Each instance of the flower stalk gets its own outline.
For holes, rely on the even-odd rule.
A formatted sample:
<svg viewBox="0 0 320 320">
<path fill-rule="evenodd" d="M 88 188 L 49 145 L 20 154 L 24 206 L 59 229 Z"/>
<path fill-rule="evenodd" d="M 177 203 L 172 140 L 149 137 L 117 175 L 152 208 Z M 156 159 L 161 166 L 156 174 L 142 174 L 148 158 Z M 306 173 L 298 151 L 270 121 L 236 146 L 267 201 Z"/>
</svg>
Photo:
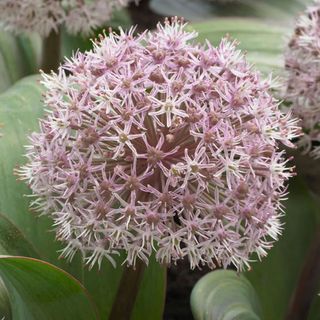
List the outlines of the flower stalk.
<svg viewBox="0 0 320 320">
<path fill-rule="evenodd" d="M 60 29 L 58 32 L 54 31 L 51 32 L 48 37 L 45 37 L 43 41 L 42 56 L 41 66 L 41 70 L 46 73 L 50 73 L 52 71 L 57 71 L 60 63 L 61 53 L 61 34 Z"/>
<path fill-rule="evenodd" d="M 308 315 L 313 299 L 317 297 L 320 280 L 320 225 L 318 225 L 314 238 L 312 242 L 308 253 L 304 262 L 296 288 L 291 300 L 291 301 L 285 320 L 292 320 L 307 319 Z"/>
<path fill-rule="evenodd" d="M 139 291 L 140 286 L 142 281 L 146 266 L 144 262 L 138 259 L 134 267 L 130 266 L 126 266 L 123 271 L 123 272 L 118 289 L 109 318 L 111 320 L 121 320 L 130 319 L 133 311 L 134 307 Z"/>
</svg>

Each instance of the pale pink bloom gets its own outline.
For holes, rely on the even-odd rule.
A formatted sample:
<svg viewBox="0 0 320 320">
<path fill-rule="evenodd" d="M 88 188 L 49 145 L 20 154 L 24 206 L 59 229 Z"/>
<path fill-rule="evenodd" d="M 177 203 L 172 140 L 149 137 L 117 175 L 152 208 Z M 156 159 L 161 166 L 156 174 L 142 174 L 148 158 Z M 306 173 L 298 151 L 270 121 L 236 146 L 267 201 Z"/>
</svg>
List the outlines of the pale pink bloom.
<svg viewBox="0 0 320 320">
<path fill-rule="evenodd" d="M 297 145 L 305 152 L 316 158 L 320 158 L 320 150 L 319 146 L 320 140 L 320 1 L 318 0 L 306 9 L 306 11 L 297 19 L 296 27 L 288 46 L 286 53 L 286 67 L 288 79 L 285 95 L 285 99 L 292 109 L 295 115 L 301 119 L 301 125 L 305 134 L 297 141 Z"/>
<path fill-rule="evenodd" d="M 113 11 L 118 9 L 127 5 L 132 0 L 13 0 L 0 0 L 0 23 L 5 29 L 16 33 L 27 32 L 35 32 L 39 33 L 43 36 L 47 36 L 52 31 L 57 32 L 60 26 L 64 25 L 67 31 L 72 34 L 88 34 L 94 29 L 103 25 L 110 19 Z"/>
<path fill-rule="evenodd" d="M 32 133 L 27 151 L 28 164 L 20 169 L 20 177 L 27 181 L 34 194 L 33 207 L 53 218 L 58 239 L 67 244 L 62 255 L 72 259 L 75 251 L 80 251 L 91 266 L 102 261 L 104 257 L 114 263 L 113 256 L 123 250 L 127 252 L 125 263 L 132 265 L 140 258 L 146 263 L 153 252 L 159 262 L 169 264 L 185 257 L 189 259 L 191 268 L 203 265 L 227 267 L 231 262 L 240 270 L 249 264 L 251 257 L 263 257 L 281 232 L 281 200 L 286 194 L 285 182 L 293 174 L 284 153 L 278 150 L 281 143 L 292 147 L 291 139 L 299 136 L 299 130 L 294 119 L 278 110 L 278 102 L 269 94 L 270 83 L 261 79 L 233 43 L 224 38 L 217 47 L 192 43 L 198 34 L 187 30 L 181 21 L 174 19 L 158 25 L 156 32 L 133 36 L 134 29 L 100 38 L 91 51 L 77 54 L 60 68 L 58 74 L 44 75 L 42 82 L 46 88 L 45 103 L 49 110 L 45 119 L 41 121 L 40 133 Z"/>
</svg>

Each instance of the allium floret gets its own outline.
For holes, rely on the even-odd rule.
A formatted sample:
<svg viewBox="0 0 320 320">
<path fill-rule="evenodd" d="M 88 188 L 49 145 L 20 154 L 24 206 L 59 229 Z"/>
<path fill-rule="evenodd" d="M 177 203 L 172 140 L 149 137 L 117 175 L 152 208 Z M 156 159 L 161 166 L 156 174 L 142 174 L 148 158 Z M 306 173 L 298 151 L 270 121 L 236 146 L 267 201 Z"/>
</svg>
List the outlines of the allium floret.
<svg viewBox="0 0 320 320">
<path fill-rule="evenodd" d="M 57 32 L 61 25 L 65 25 L 67 31 L 72 34 L 88 34 L 94 29 L 101 26 L 110 19 L 113 11 L 127 5 L 132 0 L 13 0 L 0 0 L 0 24 L 6 29 L 15 33 L 28 32 L 35 32 L 39 33 L 43 36 L 47 36 L 52 31 Z"/>
<path fill-rule="evenodd" d="M 27 181 L 35 197 L 32 206 L 40 212 L 53 218 L 58 239 L 67 244 L 61 255 L 71 258 L 79 250 L 91 266 L 102 261 L 104 257 L 113 262 L 113 255 L 123 250 L 127 253 L 125 263 L 133 266 L 139 258 L 146 263 L 153 252 L 160 263 L 169 264 L 186 257 L 192 268 L 203 265 L 227 267 L 232 262 L 239 270 L 248 265 L 253 253 L 262 258 L 281 232 L 282 198 L 286 192 L 285 182 L 293 174 L 283 151 L 279 150 L 280 142 L 292 148 L 291 140 L 300 134 L 295 120 L 279 111 L 278 103 L 269 93 L 270 82 L 260 79 L 259 75 L 246 61 L 235 43 L 224 38 L 216 48 L 208 42 L 204 45 L 192 42 L 198 34 L 187 30 L 184 23 L 176 18 L 158 25 L 157 30 L 134 36 L 134 29 L 118 34 L 112 33 L 95 41 L 93 50 L 77 54 L 60 68 L 58 74 L 44 75 L 42 82 L 46 88 L 44 101 L 49 110 L 45 119 L 40 122 L 40 133 L 32 133 L 27 151 L 28 164 L 19 171 L 21 178 Z"/>
<path fill-rule="evenodd" d="M 320 158 L 320 149 L 319 145 L 320 141 L 320 1 L 316 1 L 314 4 L 307 8 L 306 12 L 298 18 L 295 31 L 288 45 L 286 53 L 286 68 L 288 72 L 288 79 L 285 97 L 286 101 L 290 104 L 295 115 L 301 119 L 301 125 L 304 131 L 305 135 L 298 140 L 297 145 L 306 153 L 315 158 Z"/>
</svg>

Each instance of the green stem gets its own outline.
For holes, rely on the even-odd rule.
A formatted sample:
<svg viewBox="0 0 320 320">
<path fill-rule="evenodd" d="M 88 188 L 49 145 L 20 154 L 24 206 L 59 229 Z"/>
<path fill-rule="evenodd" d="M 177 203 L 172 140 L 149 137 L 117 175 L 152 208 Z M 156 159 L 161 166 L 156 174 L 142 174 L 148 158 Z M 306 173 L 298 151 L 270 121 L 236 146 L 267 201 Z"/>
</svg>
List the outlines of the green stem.
<svg viewBox="0 0 320 320">
<path fill-rule="evenodd" d="M 109 320 L 130 320 L 132 313 L 134 307 L 146 266 L 142 261 L 138 259 L 134 270 L 132 267 L 125 267 L 122 276 L 118 289 L 109 318 Z"/>
<path fill-rule="evenodd" d="M 137 25 L 137 30 L 138 32 L 142 32 L 146 29 L 151 29 L 155 28 L 158 21 L 162 21 L 165 17 L 161 15 L 158 14 L 152 10 L 150 6 L 151 0 L 140 0 L 138 5 L 134 2 L 133 1 L 129 3 L 128 10 L 129 14 L 131 18 L 132 22 L 133 25 Z"/>
<path fill-rule="evenodd" d="M 42 57 L 41 66 L 41 70 L 45 72 L 45 73 L 49 73 L 52 71 L 57 71 L 60 63 L 61 36 L 60 31 L 58 32 L 52 31 L 43 41 Z"/>
<path fill-rule="evenodd" d="M 317 297 L 320 278 L 320 225 L 319 225 L 304 262 L 296 288 L 291 300 L 291 301 L 285 320 L 296 320 L 307 319 L 311 304 L 314 298 Z"/>
</svg>

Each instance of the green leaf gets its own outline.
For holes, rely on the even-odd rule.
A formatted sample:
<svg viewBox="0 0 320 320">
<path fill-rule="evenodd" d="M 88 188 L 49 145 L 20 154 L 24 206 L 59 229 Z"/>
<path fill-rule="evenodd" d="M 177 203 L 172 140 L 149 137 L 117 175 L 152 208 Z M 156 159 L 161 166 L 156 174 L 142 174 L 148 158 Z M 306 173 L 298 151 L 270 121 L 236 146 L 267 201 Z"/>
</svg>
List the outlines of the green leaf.
<svg viewBox="0 0 320 320">
<path fill-rule="evenodd" d="M 260 263 L 252 264 L 253 271 L 245 273 L 247 277 L 257 290 L 262 305 L 263 315 L 263 319 L 284 319 L 290 300 L 298 279 L 300 271 L 319 222 L 319 213 L 318 208 L 314 200 L 310 195 L 305 185 L 299 178 L 290 181 L 289 199 L 285 204 L 284 230 L 283 235 L 280 239 L 270 251 L 267 257 Z M 315 295 L 312 315 L 307 319 L 314 320 L 319 320 L 320 308 L 319 297 Z"/>
<path fill-rule="evenodd" d="M 9 297 L 9 293 L 2 279 L 0 277 L 0 311 L 1 319 L 8 319 L 6 320 L 12 319 L 12 310 L 10 301 Z"/>
<path fill-rule="evenodd" d="M 122 275 L 121 259 L 117 259 L 117 268 L 113 267 L 109 262 L 105 261 L 99 271 L 96 267 L 89 271 L 83 264 L 82 260 L 79 255 L 70 263 L 58 258 L 60 254 L 56 252 L 63 247 L 55 239 L 52 230 L 52 223 L 48 217 L 39 217 L 29 210 L 29 204 L 30 198 L 26 197 L 30 192 L 24 183 L 17 181 L 13 173 L 14 168 L 26 162 L 23 156 L 25 152 L 24 145 L 28 143 L 27 136 L 30 132 L 39 130 L 38 119 L 43 116 L 43 105 L 41 101 L 42 88 L 38 81 L 38 76 L 31 76 L 18 82 L 11 88 L 0 96 L 0 122 L 4 125 L 0 130 L 3 135 L 0 139 L 0 174 L 1 178 L 0 191 L 0 254 L 21 255 L 35 257 L 53 264 L 63 269 L 81 281 L 92 295 L 102 317 L 106 317 L 109 313 Z M 161 319 L 164 301 L 165 272 L 155 261 L 151 261 L 144 277 L 141 289 L 136 302 L 134 313 L 147 320 L 152 309 L 153 319 Z M 15 238 L 15 243 L 10 242 Z M 2 230 L 6 232 L 1 235 Z"/>
<path fill-rule="evenodd" d="M 218 270 L 209 273 L 200 279 L 195 286 L 191 294 L 191 307 L 195 320 L 210 320 L 214 319 L 229 320 L 260 320 L 260 305 L 254 289 L 248 280 L 242 275 L 238 274 L 234 271 L 228 270 Z"/>
<path fill-rule="evenodd" d="M 199 33 L 198 41 L 203 42 L 207 39 L 214 45 L 218 45 L 222 37 L 229 35 L 240 42 L 239 48 L 246 51 L 247 60 L 254 63 L 257 69 L 266 74 L 272 72 L 275 74 L 280 74 L 283 70 L 284 63 L 283 58 L 283 53 L 286 39 L 286 35 L 290 33 L 290 30 L 284 27 L 278 26 L 270 26 L 270 24 L 255 19 L 247 18 L 219 18 L 199 23 L 195 23 L 190 26 Z"/>
<path fill-rule="evenodd" d="M 38 68 L 38 63 L 40 56 L 41 46 L 41 42 L 39 37 L 33 35 L 16 37 L 9 33 L 0 31 L 0 75 L 1 73 L 0 82 L 0 93 L 4 91 L 11 86 L 14 82 L 27 75 L 37 72 Z"/>
<path fill-rule="evenodd" d="M 153 0 L 151 4 L 152 8 L 157 12 L 165 16 L 172 16 L 176 15 L 184 17 L 192 22 L 219 17 L 253 17 L 269 21 L 269 24 L 275 22 L 279 25 L 283 25 L 287 26 L 291 25 L 296 15 L 307 6 L 308 3 L 312 3 L 313 0 L 236 0 L 228 2 L 224 2 L 215 0 L 199 0 L 195 1 L 191 0 L 178 0 L 174 1 L 168 0 Z"/>
<path fill-rule="evenodd" d="M 82 320 L 93 320 L 99 318 L 87 292 L 83 286 L 75 279 L 65 272 L 52 265 L 36 259 L 22 257 L 0 256 L 0 274 L 8 289 L 11 301 L 13 314 L 12 319 L 37 320 L 68 320 L 73 319 Z"/>
<path fill-rule="evenodd" d="M 36 257 L 55 262 L 57 246 L 52 246 L 51 243 L 55 243 L 53 239 L 53 234 L 48 232 L 49 228 L 49 221 L 45 218 L 37 218 L 34 214 L 29 211 L 29 198 L 23 196 L 29 193 L 28 188 L 22 183 L 17 181 L 13 173 L 14 168 L 24 162 L 23 155 L 25 151 L 24 146 L 27 142 L 27 134 L 38 127 L 38 118 L 42 116 L 43 112 L 43 106 L 41 102 L 41 88 L 37 82 L 37 77 L 32 76 L 20 81 L 0 96 L 0 121 L 2 124 L 1 132 L 3 135 L 0 141 L 0 174 L 1 178 L 0 191 L 0 212 L 20 232 L 23 237 L 27 239 L 40 255 Z M 21 247 L 22 252 L 12 251 L 4 253 L 13 254 L 28 255 Z M 48 252 L 48 245 L 51 250 Z"/>
<path fill-rule="evenodd" d="M 133 311 L 131 320 L 138 320 L 142 319 L 149 320 L 157 320 L 162 318 L 165 300 L 166 280 L 166 268 L 161 266 L 153 259 L 152 259 L 146 269 L 141 283 L 140 288 Z M 110 314 L 113 302 L 116 296 L 118 287 L 124 269 L 121 265 L 124 256 L 122 253 L 121 257 L 115 259 L 117 262 L 117 269 L 114 269 L 108 262 L 104 261 L 100 270 L 96 266 L 90 271 L 86 271 L 84 279 L 84 284 L 91 294 L 97 304 L 101 314 L 106 317 Z M 101 285 L 96 284 L 98 278 Z M 105 285 L 108 285 L 108 290 L 105 289 Z"/>
<path fill-rule="evenodd" d="M 155 262 L 154 258 L 152 256 L 149 266 L 146 270 L 141 283 L 139 292 L 131 320 L 139 320 L 143 319 L 148 320 L 159 320 L 163 319 L 163 310 L 165 301 L 166 291 L 166 267 L 162 266 Z"/>
<path fill-rule="evenodd" d="M 0 251 L 3 255 L 5 253 L 13 255 L 23 254 L 25 256 L 40 257 L 40 255 L 37 251 L 35 247 L 31 244 L 21 232 L 8 218 L 1 214 L 0 215 Z"/>
<path fill-rule="evenodd" d="M 305 9 L 308 4 L 312 3 L 313 0 L 246 0 L 236 0 L 235 2 L 226 4 L 227 5 L 218 4 L 216 14 L 220 16 L 237 16 L 256 17 L 261 19 L 270 20 L 279 24 L 286 25 L 288 26 L 292 24 L 296 15 L 300 12 Z"/>
<path fill-rule="evenodd" d="M 213 3 L 207 0 L 196 0 L 198 1 L 190 0 L 174 0 L 176 1 L 168 0 L 152 0 L 151 3 L 151 8 L 156 12 L 164 16 L 176 16 L 183 17 L 189 20 L 193 21 L 203 19 L 207 19 L 215 15 L 215 9 Z"/>
</svg>

